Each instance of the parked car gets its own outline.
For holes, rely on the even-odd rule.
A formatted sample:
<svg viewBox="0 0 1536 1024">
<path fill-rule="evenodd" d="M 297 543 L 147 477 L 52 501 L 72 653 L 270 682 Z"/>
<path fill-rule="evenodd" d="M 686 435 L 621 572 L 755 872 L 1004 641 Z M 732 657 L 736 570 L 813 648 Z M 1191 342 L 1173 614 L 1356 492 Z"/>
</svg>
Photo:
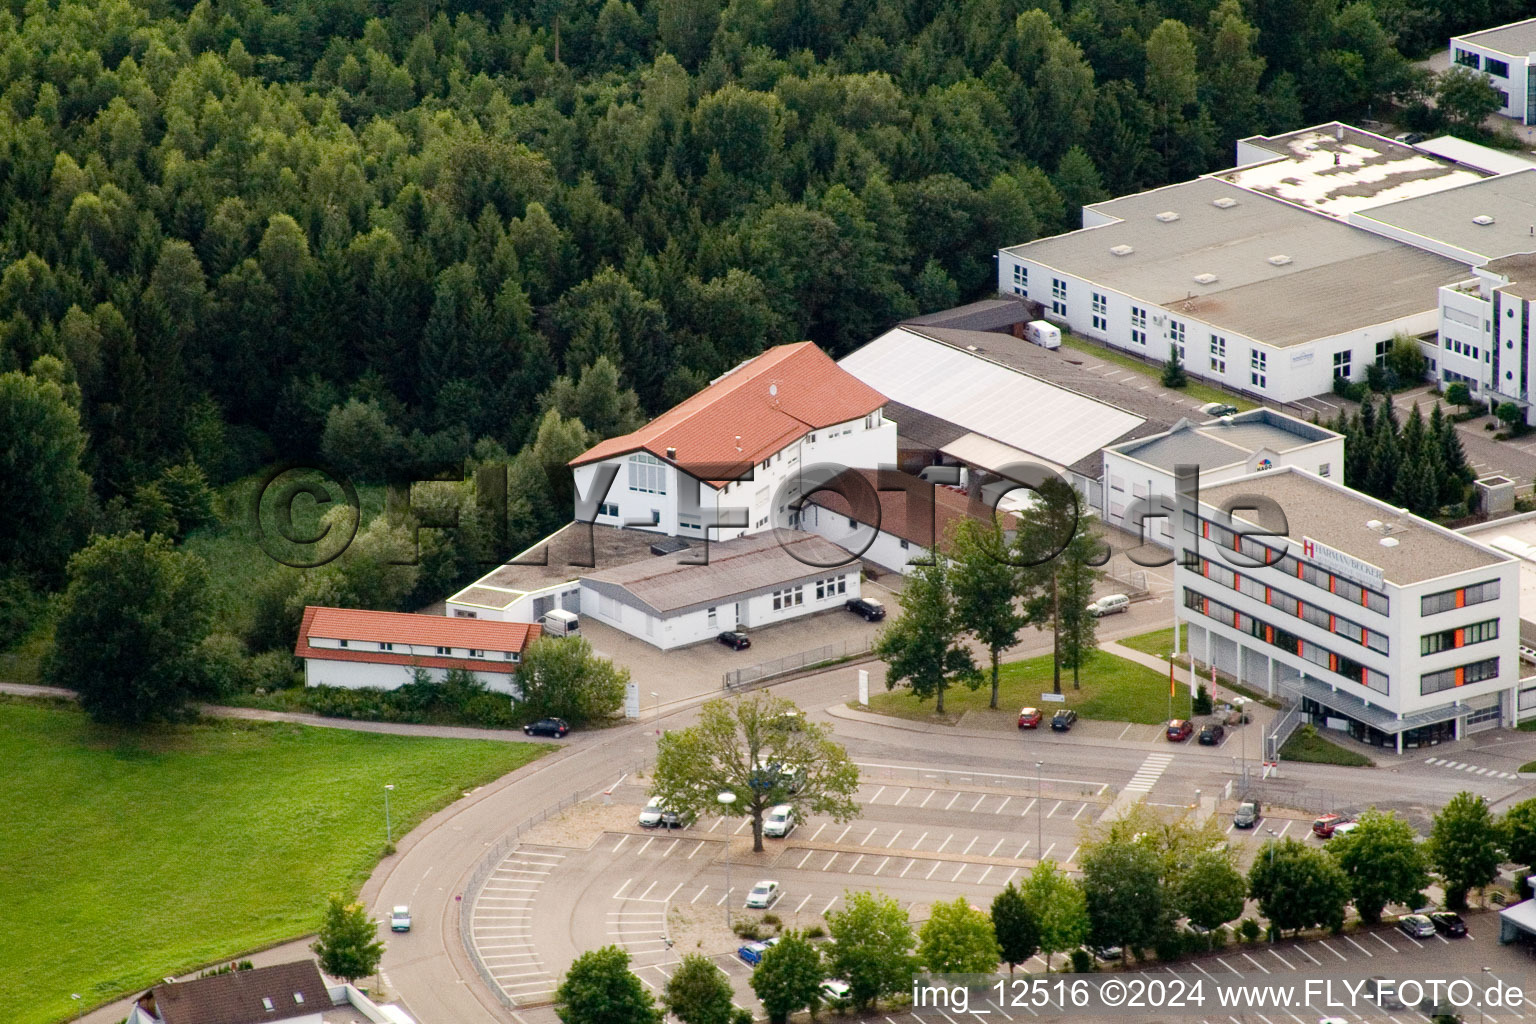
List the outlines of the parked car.
<svg viewBox="0 0 1536 1024">
<path fill-rule="evenodd" d="M 1020 710 L 1018 721 L 1018 729 L 1036 729 L 1041 723 L 1044 717 L 1038 708 L 1025 707 Z"/>
<path fill-rule="evenodd" d="M 1408 914 L 1398 920 L 1397 925 L 1400 931 L 1412 938 L 1419 939 L 1433 937 L 1436 933 L 1436 929 L 1432 921 L 1428 916 L 1420 914 Z"/>
<path fill-rule="evenodd" d="M 851 599 L 846 602 L 845 606 L 848 611 L 858 614 L 870 622 L 882 620 L 886 617 L 886 609 L 880 601 L 874 599 L 861 597 L 856 599 Z"/>
<path fill-rule="evenodd" d="M 1233 825 L 1238 828 L 1254 828 L 1261 818 L 1261 804 L 1256 800 L 1245 800 L 1239 806 L 1234 814 Z"/>
<path fill-rule="evenodd" d="M 1311 827 L 1312 834 L 1325 839 L 1331 837 L 1337 826 L 1349 820 L 1346 816 L 1335 813 L 1329 813 L 1321 816 L 1314 821 Z"/>
<path fill-rule="evenodd" d="M 845 980 L 834 978 L 823 980 L 820 987 L 823 1001 L 833 1007 L 837 1007 L 847 1004 L 851 999 L 851 987 Z"/>
<path fill-rule="evenodd" d="M 778 942 L 778 938 L 774 937 L 763 941 L 750 941 L 743 944 L 738 950 L 738 957 L 746 963 L 754 966 L 761 962 L 764 953 Z"/>
<path fill-rule="evenodd" d="M 1335 825 L 1329 838 L 1341 838 L 1347 835 L 1353 831 L 1358 827 L 1358 823 L 1351 821 L 1345 821 Z"/>
<path fill-rule="evenodd" d="M 782 892 L 779 882 L 771 880 L 762 880 L 757 883 L 749 893 L 746 899 L 746 907 L 754 909 L 769 909 L 782 897 Z"/>
<path fill-rule="evenodd" d="M 1130 600 L 1125 594 L 1111 594 L 1100 598 L 1090 603 L 1087 608 L 1090 614 L 1096 617 L 1101 617 L 1115 613 L 1128 611 Z"/>
<path fill-rule="evenodd" d="M 746 633 L 738 631 L 726 631 L 720 633 L 717 637 L 718 642 L 735 650 L 741 650 L 750 648 L 751 644 L 750 638 Z"/>
<path fill-rule="evenodd" d="M 788 804 L 781 804 L 770 809 L 763 822 L 763 836 L 774 838 L 785 838 L 793 831 L 797 824 L 793 806 Z"/>
<path fill-rule="evenodd" d="M 1204 414 L 1213 417 L 1220 417 L 1237 414 L 1239 410 L 1234 406 L 1229 404 L 1218 402 L 1211 402 L 1201 405 L 1199 411 Z"/>
<path fill-rule="evenodd" d="M 1452 937 L 1464 937 L 1467 933 L 1466 923 L 1457 913 L 1445 911 L 1431 913 L 1427 915 L 1437 931 L 1441 934 Z"/>
<path fill-rule="evenodd" d="M 1109 962 L 1123 959 L 1123 947 L 1115 945 L 1089 947 L 1090 951 L 1096 959 L 1102 962 Z"/>
<path fill-rule="evenodd" d="M 1166 739 L 1171 742 L 1185 742 L 1193 733 L 1193 724 L 1187 720 L 1176 719 L 1169 721 L 1165 731 Z"/>
<path fill-rule="evenodd" d="M 1223 725 L 1215 723 L 1207 723 L 1201 729 L 1198 739 L 1200 745 L 1216 746 L 1221 744 L 1225 737 L 1225 729 Z"/>
<path fill-rule="evenodd" d="M 658 798 L 652 798 L 639 813 L 637 822 L 641 827 L 652 828 L 661 825 L 666 811 L 665 803 Z"/>
<path fill-rule="evenodd" d="M 1062 709 L 1055 712 L 1051 721 L 1051 727 L 1053 731 L 1069 732 L 1078 719 L 1077 711 L 1070 709 Z"/>
<path fill-rule="evenodd" d="M 1379 1008 L 1385 1011 L 1404 1010 L 1408 1007 L 1397 997 L 1395 990 L 1398 982 L 1382 976 L 1373 976 L 1366 992 L 1366 997 L 1376 1002 Z"/>
<path fill-rule="evenodd" d="M 669 829 L 676 828 L 685 828 L 694 823 L 695 815 L 691 812 L 667 808 L 663 813 L 661 825 Z"/>
<path fill-rule="evenodd" d="M 540 735 L 558 738 L 564 737 L 570 731 L 568 725 L 564 720 L 557 718 L 545 718 L 523 726 L 523 731 L 528 735 Z"/>
<path fill-rule="evenodd" d="M 407 932 L 411 930 L 412 921 L 408 905 L 400 905 L 393 908 L 390 919 L 390 927 L 392 932 Z"/>
</svg>

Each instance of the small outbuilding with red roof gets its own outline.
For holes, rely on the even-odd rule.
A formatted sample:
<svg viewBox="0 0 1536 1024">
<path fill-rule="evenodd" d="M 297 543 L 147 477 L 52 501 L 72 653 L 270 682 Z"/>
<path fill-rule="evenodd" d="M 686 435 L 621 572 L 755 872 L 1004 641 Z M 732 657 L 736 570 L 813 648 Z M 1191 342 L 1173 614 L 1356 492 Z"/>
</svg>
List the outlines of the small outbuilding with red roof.
<svg viewBox="0 0 1536 1024">
<path fill-rule="evenodd" d="M 441 616 L 310 606 L 305 609 L 294 654 L 305 661 L 305 685 L 325 685 L 346 688 L 395 689 L 412 681 L 418 669 L 424 671 L 432 681 L 442 681 L 452 668 L 468 671 L 493 691 L 518 695 L 516 678 L 525 648 L 541 635 L 540 625 Z"/>
</svg>

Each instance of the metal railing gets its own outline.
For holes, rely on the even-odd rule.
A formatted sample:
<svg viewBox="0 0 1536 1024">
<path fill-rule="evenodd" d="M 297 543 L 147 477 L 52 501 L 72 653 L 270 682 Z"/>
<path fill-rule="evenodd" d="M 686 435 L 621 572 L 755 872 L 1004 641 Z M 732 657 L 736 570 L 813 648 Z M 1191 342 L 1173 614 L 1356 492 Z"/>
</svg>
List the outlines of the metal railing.
<svg viewBox="0 0 1536 1024">
<path fill-rule="evenodd" d="M 1295 731 L 1303 722 L 1300 703 L 1296 702 L 1286 709 L 1272 724 L 1269 732 L 1264 738 L 1264 758 L 1268 761 L 1278 762 L 1280 749 Z"/>
<path fill-rule="evenodd" d="M 762 682 L 798 671 L 865 655 L 872 651 L 872 640 L 867 639 L 849 640 L 793 654 L 745 668 L 729 670 L 724 673 L 722 687 L 727 691 Z"/>
<path fill-rule="evenodd" d="M 487 880 L 507 857 L 516 849 L 525 833 L 530 829 L 588 799 L 593 795 L 583 791 L 567 795 L 555 804 L 528 818 L 503 835 L 489 847 L 463 887 L 459 908 L 459 928 L 462 945 L 480 977 L 501 1004 L 509 1010 L 522 1005 L 508 995 L 490 973 L 480 956 L 473 938 L 473 921 L 474 907 Z M 634 766 L 624 773 L 624 778 L 642 773 L 646 766 L 642 763 Z"/>
</svg>

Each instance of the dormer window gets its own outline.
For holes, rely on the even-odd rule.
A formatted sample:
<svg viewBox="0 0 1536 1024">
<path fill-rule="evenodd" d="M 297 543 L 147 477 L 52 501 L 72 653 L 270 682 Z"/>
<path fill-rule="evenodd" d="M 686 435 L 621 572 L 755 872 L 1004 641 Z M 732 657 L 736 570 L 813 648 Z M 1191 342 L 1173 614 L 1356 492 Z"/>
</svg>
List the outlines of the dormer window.
<svg viewBox="0 0 1536 1024">
<path fill-rule="evenodd" d="M 303 1004 L 305 1001 L 303 993 L 299 992 L 295 992 L 293 995 L 295 1004 Z"/>
<path fill-rule="evenodd" d="M 265 1009 L 270 1012 L 275 1010 L 275 1006 L 272 999 L 269 997 L 263 997 L 262 1001 Z"/>
</svg>

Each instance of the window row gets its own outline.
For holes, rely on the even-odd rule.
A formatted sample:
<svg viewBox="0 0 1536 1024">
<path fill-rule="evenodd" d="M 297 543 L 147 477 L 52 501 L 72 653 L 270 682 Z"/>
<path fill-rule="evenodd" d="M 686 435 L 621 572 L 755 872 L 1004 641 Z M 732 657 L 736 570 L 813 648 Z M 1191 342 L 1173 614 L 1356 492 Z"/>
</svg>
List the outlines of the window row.
<svg viewBox="0 0 1536 1024">
<path fill-rule="evenodd" d="M 1484 362 L 1491 362 L 1491 353 L 1486 350 L 1482 350 L 1477 346 L 1471 345 L 1449 336 L 1445 341 L 1446 348 L 1455 353 L 1476 360 L 1480 359 Z"/>
<path fill-rule="evenodd" d="M 846 594 L 846 576 L 838 576 L 831 578 L 815 581 L 815 595 L 818 600 L 837 595 Z"/>
<path fill-rule="evenodd" d="M 1383 694 L 1390 693 L 1390 681 L 1387 675 L 1313 642 L 1304 640 L 1295 634 L 1230 607 L 1186 587 L 1184 601 L 1186 607 L 1222 624 L 1252 636 L 1352 682 Z"/>
<path fill-rule="evenodd" d="M 1421 695 L 1427 695 L 1495 678 L 1499 675 L 1499 657 L 1494 657 L 1454 668 L 1421 675 Z"/>
<path fill-rule="evenodd" d="M 1421 616 L 1429 616 L 1457 608 L 1465 607 L 1496 600 L 1500 597 L 1500 581 L 1496 579 L 1465 587 L 1426 595 L 1421 598 Z"/>
<path fill-rule="evenodd" d="M 1219 523 L 1199 517 L 1199 535 L 1226 550 L 1235 551 L 1248 558 L 1255 568 L 1259 566 L 1275 568 L 1283 575 L 1297 578 L 1317 588 L 1334 594 L 1351 603 L 1385 615 L 1390 612 L 1390 599 L 1383 593 L 1366 587 L 1287 553 L 1285 549 L 1272 547 L 1255 539 L 1253 530 L 1243 535 Z M 1185 512 L 1186 526 L 1193 530 L 1192 513 Z"/>
<path fill-rule="evenodd" d="M 667 466 L 654 456 L 647 453 L 637 453 L 628 460 L 628 488 L 632 491 L 660 494 L 667 494 Z"/>
<path fill-rule="evenodd" d="M 772 592 L 772 608 L 776 611 L 804 605 L 803 585 L 796 586 Z"/>
<path fill-rule="evenodd" d="M 1444 630 L 1421 636 L 1421 655 L 1430 655 L 1446 650 L 1459 648 L 1495 639 L 1499 636 L 1499 623 L 1497 619 L 1491 619 L 1461 628 Z"/>
<path fill-rule="evenodd" d="M 1296 597 L 1291 594 L 1236 571 L 1220 562 L 1201 558 L 1197 563 L 1195 554 L 1186 550 L 1185 563 L 1213 582 L 1279 609 L 1290 615 L 1301 619 L 1317 627 L 1384 654 L 1389 653 L 1389 641 L 1386 635 Z"/>
</svg>

